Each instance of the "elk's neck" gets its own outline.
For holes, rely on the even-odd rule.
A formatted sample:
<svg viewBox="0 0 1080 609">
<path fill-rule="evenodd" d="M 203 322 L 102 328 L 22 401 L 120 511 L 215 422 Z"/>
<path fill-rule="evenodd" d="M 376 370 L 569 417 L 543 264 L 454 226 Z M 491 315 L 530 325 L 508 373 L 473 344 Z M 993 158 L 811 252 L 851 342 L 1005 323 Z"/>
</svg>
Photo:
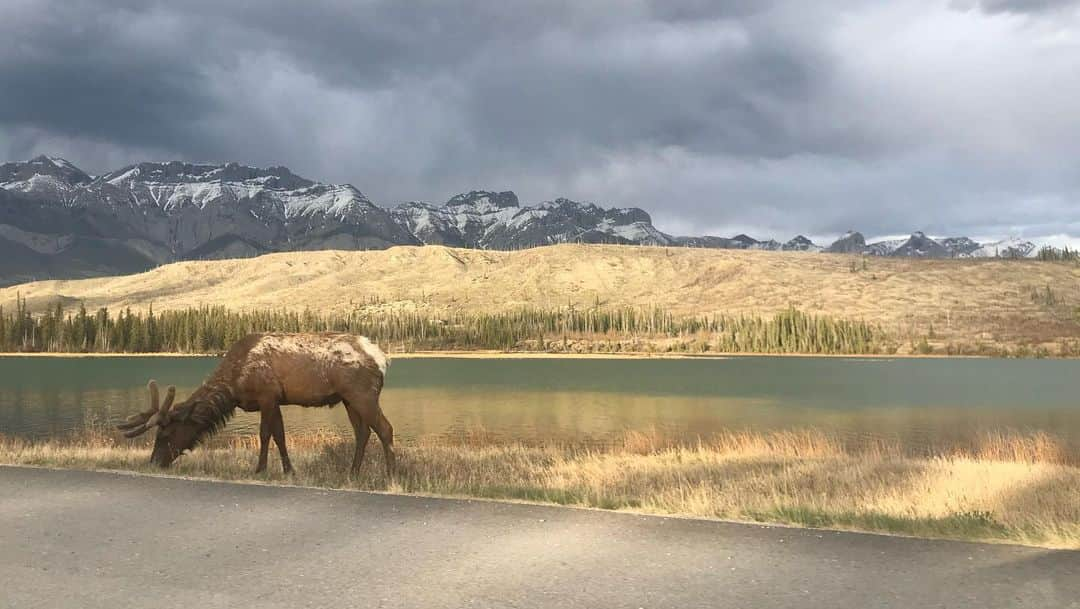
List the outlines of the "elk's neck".
<svg viewBox="0 0 1080 609">
<path fill-rule="evenodd" d="M 192 396 L 212 405 L 223 414 L 230 413 L 237 407 L 238 402 L 230 385 L 211 379 L 202 385 Z"/>
<path fill-rule="evenodd" d="M 189 400 L 190 404 L 187 419 L 197 424 L 199 428 L 195 443 L 199 443 L 222 428 L 233 415 L 238 404 L 231 389 L 228 385 L 213 383 L 208 381 L 193 393 Z"/>
</svg>

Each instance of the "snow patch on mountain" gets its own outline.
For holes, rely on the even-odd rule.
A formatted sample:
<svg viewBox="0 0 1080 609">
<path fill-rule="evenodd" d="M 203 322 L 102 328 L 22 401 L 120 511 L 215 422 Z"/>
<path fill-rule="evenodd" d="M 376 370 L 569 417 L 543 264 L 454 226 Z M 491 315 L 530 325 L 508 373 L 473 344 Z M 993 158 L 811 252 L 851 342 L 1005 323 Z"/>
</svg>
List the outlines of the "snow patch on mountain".
<svg viewBox="0 0 1080 609">
<path fill-rule="evenodd" d="M 892 239 L 877 241 L 866 244 L 864 252 L 871 255 L 884 256 L 890 256 L 899 248 L 909 240 L 903 237 L 902 239 Z"/>
<path fill-rule="evenodd" d="M 7 190 L 25 193 L 68 193 L 73 192 L 74 188 L 65 181 L 55 176 L 36 174 L 24 180 L 17 180 L 1 183 L 0 187 Z"/>
<path fill-rule="evenodd" d="M 993 257 L 1014 258 L 1028 258 L 1038 256 L 1038 249 L 1036 245 L 1030 241 L 1015 237 L 1003 240 L 982 244 L 976 249 L 970 252 L 969 256 L 979 258 Z"/>
<path fill-rule="evenodd" d="M 43 157 L 46 159 L 56 167 L 69 172 L 76 172 L 83 173 L 68 160 L 59 157 Z"/>
<path fill-rule="evenodd" d="M 598 229 L 598 230 L 635 243 L 666 244 L 668 238 L 659 231 L 647 223 L 638 221 L 625 225 L 609 225 L 606 220 Z"/>
<path fill-rule="evenodd" d="M 284 191 L 289 195 L 282 198 L 286 218 L 297 216 L 311 216 L 320 214 L 342 219 L 357 215 L 362 215 L 375 208 L 374 204 L 356 188 L 350 185 L 320 185 L 292 191 Z"/>
</svg>

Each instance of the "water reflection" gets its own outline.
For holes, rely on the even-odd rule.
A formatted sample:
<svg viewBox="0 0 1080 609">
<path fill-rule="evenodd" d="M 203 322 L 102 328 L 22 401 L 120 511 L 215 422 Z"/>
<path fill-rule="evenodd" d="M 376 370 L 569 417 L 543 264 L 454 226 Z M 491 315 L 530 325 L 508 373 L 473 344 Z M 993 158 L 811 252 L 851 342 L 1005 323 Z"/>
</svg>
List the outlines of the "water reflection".
<svg viewBox="0 0 1080 609">
<path fill-rule="evenodd" d="M 1080 452 L 1080 411 L 1073 400 L 1080 386 L 1080 361 L 929 360 L 856 360 L 797 358 L 737 358 L 726 360 L 402 360 L 394 363 L 382 403 L 400 438 L 434 435 L 461 435 L 477 428 L 504 439 L 608 442 L 629 430 L 658 430 L 670 436 L 690 438 L 723 430 L 771 430 L 811 427 L 839 433 L 852 441 L 899 440 L 910 446 L 937 448 L 968 444 L 980 433 L 1004 429 L 1050 432 Z M 30 437 L 45 437 L 77 431 L 88 419 L 115 421 L 147 406 L 146 379 L 177 384 L 180 397 L 186 396 L 217 363 L 211 358 L 4 358 L 0 360 L 0 433 Z M 348 433 L 350 429 L 344 408 L 283 408 L 288 431 L 335 430 Z M 225 433 L 250 434 L 257 430 L 258 415 L 238 414 Z"/>
</svg>

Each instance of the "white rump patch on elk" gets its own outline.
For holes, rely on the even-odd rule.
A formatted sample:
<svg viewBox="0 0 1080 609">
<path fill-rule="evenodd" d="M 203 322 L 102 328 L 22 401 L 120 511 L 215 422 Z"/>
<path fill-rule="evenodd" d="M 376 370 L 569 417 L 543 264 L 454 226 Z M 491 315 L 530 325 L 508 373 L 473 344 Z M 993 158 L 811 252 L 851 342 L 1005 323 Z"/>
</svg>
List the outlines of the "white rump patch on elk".
<svg viewBox="0 0 1080 609">
<path fill-rule="evenodd" d="M 382 350 L 377 345 L 373 343 L 366 337 L 362 336 L 358 339 L 362 348 L 369 357 L 374 360 L 381 373 L 385 376 L 389 364 L 389 360 Z"/>
</svg>

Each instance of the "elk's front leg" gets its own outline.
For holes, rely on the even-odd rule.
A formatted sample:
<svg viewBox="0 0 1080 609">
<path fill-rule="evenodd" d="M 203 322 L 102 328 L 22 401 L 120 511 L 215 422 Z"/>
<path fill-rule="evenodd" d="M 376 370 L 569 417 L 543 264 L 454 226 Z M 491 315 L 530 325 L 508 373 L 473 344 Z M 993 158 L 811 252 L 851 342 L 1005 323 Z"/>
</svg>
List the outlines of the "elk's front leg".
<svg viewBox="0 0 1080 609">
<path fill-rule="evenodd" d="M 278 409 L 277 404 L 270 405 L 268 404 L 260 404 L 260 449 L 259 458 L 255 473 L 261 473 L 265 471 L 267 467 L 269 443 L 274 423 L 274 411 Z"/>
</svg>

